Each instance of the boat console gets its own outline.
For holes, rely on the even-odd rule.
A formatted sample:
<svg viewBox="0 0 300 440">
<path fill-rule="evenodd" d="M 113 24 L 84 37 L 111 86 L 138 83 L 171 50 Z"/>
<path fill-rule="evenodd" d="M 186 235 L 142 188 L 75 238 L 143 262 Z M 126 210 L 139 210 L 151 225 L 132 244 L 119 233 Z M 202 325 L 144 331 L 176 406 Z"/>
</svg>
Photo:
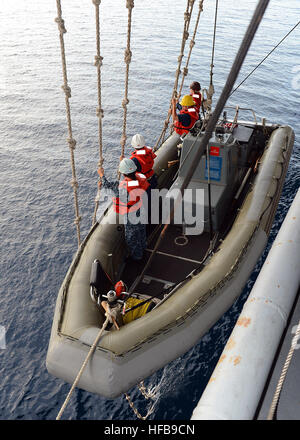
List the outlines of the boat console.
<svg viewBox="0 0 300 440">
<path fill-rule="evenodd" d="M 250 153 L 255 146 L 256 142 L 254 128 L 238 125 L 231 131 L 226 133 L 226 127 L 221 126 L 217 127 L 209 142 L 208 147 L 210 153 L 208 159 L 206 154 L 203 155 L 186 189 L 192 189 L 192 197 L 191 208 L 193 213 L 200 212 L 200 208 L 197 204 L 204 204 L 204 226 L 203 231 L 209 231 L 209 206 L 208 183 L 210 183 L 211 201 L 211 207 L 213 230 L 218 231 L 228 210 L 228 206 L 232 201 L 237 190 L 247 170 L 247 165 Z M 180 162 L 177 177 L 169 191 L 169 197 L 172 197 L 172 191 L 176 189 L 180 189 L 184 178 L 195 159 L 196 154 L 200 146 L 202 136 L 194 136 L 189 133 L 184 139 L 180 149 Z M 196 197 L 196 189 L 203 189 L 204 199 L 200 197 Z"/>
</svg>

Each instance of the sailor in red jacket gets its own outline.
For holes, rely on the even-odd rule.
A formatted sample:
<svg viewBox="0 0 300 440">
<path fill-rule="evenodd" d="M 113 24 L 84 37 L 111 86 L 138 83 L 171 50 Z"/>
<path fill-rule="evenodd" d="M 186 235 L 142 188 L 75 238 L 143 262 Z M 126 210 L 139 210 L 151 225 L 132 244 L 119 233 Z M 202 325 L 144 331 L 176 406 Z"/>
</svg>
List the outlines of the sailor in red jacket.
<svg viewBox="0 0 300 440">
<path fill-rule="evenodd" d="M 141 260 L 147 244 L 146 229 L 146 224 L 143 220 L 147 218 L 140 215 L 140 210 L 143 206 L 145 194 L 149 186 L 146 176 L 137 172 L 136 165 L 132 160 L 125 158 L 120 163 L 119 168 L 119 172 L 123 174 L 124 178 L 119 181 L 108 181 L 104 175 L 103 167 L 99 169 L 98 172 L 101 179 L 101 183 L 102 187 L 113 191 L 115 195 L 113 199 L 113 205 L 115 212 L 126 217 L 124 222 L 125 234 L 125 239 L 129 249 L 130 255 L 133 260 Z M 140 220 L 137 224 L 135 221 L 138 218 Z M 130 214 L 134 214 L 132 218 Z"/>
<path fill-rule="evenodd" d="M 156 155 L 151 147 L 146 146 L 144 136 L 137 134 L 132 137 L 131 145 L 135 150 L 131 153 L 130 159 L 135 163 L 137 167 L 137 171 L 140 172 L 146 176 L 151 188 L 156 188 L 157 184 L 157 179 L 153 169 L 154 161 Z"/>
<path fill-rule="evenodd" d="M 180 102 L 181 108 L 180 112 L 177 116 L 176 110 L 177 102 L 176 98 L 172 98 L 172 107 L 171 112 L 173 120 L 174 128 L 175 132 L 180 135 L 187 134 L 194 125 L 197 120 L 199 119 L 199 115 L 195 108 L 195 102 L 190 95 L 185 95 Z"/>
<path fill-rule="evenodd" d="M 190 84 L 190 94 L 195 102 L 195 108 L 199 115 L 200 115 L 200 110 L 202 101 L 201 92 L 201 86 L 199 82 L 195 81 Z"/>
</svg>

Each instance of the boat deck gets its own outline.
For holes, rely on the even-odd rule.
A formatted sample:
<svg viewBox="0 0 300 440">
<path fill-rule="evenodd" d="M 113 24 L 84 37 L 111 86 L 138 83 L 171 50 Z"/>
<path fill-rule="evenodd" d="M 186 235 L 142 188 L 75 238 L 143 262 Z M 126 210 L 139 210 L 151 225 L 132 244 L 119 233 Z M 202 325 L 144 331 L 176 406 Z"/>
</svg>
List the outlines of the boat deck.
<svg viewBox="0 0 300 440">
<path fill-rule="evenodd" d="M 162 298 L 166 290 L 182 280 L 195 269 L 201 265 L 201 261 L 205 255 L 210 244 L 209 233 L 204 233 L 200 235 L 190 236 L 182 236 L 182 228 L 175 225 L 170 225 L 167 230 L 163 239 L 150 265 L 144 275 L 142 280 L 135 285 L 134 292 L 145 295 Z M 127 264 L 124 269 L 122 279 L 129 286 L 136 282 L 152 253 L 161 230 L 160 228 L 153 231 L 144 256 L 142 260 L 133 264 Z"/>
</svg>

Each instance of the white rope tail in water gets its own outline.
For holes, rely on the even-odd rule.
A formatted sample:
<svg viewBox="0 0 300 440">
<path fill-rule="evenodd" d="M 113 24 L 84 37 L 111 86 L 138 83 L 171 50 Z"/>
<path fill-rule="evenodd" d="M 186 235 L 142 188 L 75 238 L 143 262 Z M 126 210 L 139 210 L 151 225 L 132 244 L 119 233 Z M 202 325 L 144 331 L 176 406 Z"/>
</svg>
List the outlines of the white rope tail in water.
<svg viewBox="0 0 300 440">
<path fill-rule="evenodd" d="M 129 405 L 137 417 L 138 418 L 142 420 L 146 420 L 154 411 L 155 406 L 160 394 L 159 391 L 159 386 L 155 386 L 150 389 L 147 390 L 145 386 L 143 381 L 142 381 L 138 384 L 138 388 L 145 399 L 147 400 L 151 399 L 153 401 L 145 416 L 142 416 L 127 393 L 124 393 L 125 397 L 129 404 Z"/>
<path fill-rule="evenodd" d="M 153 413 L 154 409 L 154 405 L 152 405 L 145 416 L 142 416 L 135 406 L 130 397 L 127 393 L 125 393 L 125 397 L 136 416 L 141 420 L 145 420 Z"/>
<path fill-rule="evenodd" d="M 87 364 L 94 352 L 102 335 L 105 328 L 109 321 L 109 316 L 107 316 L 107 317 L 93 344 L 91 347 L 89 352 L 80 370 L 77 375 L 75 380 L 63 404 L 56 418 L 56 420 L 60 420 L 61 417 L 69 401 L 74 390 L 78 383 Z"/>
</svg>

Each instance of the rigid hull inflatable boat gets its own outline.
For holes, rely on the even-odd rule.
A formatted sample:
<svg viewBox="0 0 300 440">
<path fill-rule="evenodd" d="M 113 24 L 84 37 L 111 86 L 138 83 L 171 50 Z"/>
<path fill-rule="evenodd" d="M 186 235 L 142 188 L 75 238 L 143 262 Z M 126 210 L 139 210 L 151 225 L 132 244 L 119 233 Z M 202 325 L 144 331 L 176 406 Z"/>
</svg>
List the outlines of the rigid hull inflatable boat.
<svg viewBox="0 0 300 440">
<path fill-rule="evenodd" d="M 92 228 L 75 256 L 59 292 L 54 317 L 47 357 L 48 372 L 72 384 L 105 320 L 104 309 L 95 303 L 90 294 L 90 274 L 94 262 L 98 261 L 107 277 L 103 278 L 100 290 L 105 294 L 121 279 L 130 288 L 137 300 L 148 300 L 151 306 L 144 315 L 125 321 L 118 330 L 115 326 L 107 327 L 78 384 L 80 388 L 110 398 L 115 398 L 174 359 L 188 351 L 226 311 L 240 294 L 266 244 L 277 206 L 294 142 L 294 132 L 289 126 L 243 121 L 228 121 L 224 120 L 217 125 L 208 145 L 209 155 L 204 152 L 187 187 L 204 189 L 204 231 L 198 235 L 185 235 L 183 226 L 171 222 L 159 247 L 154 249 L 161 230 L 160 225 L 148 225 L 148 246 L 143 260 L 135 265 L 126 261 L 127 251 L 122 224 L 113 224 L 109 220 L 114 214 L 112 204 L 107 208 L 100 219 Z M 158 187 L 170 190 L 178 187 L 193 160 L 203 134 L 200 127 L 195 127 L 183 140 L 174 132 L 157 151 L 154 169 L 158 179 Z M 151 263 L 144 273 L 143 268 L 154 251 Z"/>
</svg>

